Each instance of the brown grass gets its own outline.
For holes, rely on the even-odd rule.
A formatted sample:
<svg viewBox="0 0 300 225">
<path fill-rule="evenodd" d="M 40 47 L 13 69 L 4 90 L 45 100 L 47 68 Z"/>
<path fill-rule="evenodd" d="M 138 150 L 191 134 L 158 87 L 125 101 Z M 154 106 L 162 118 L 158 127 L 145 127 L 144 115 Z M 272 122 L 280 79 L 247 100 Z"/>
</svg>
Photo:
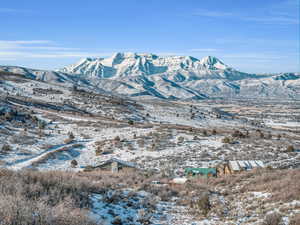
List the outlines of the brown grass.
<svg viewBox="0 0 300 225">
<path fill-rule="evenodd" d="M 296 214 L 292 217 L 290 221 L 290 225 L 300 225 L 300 213 L 299 213 L 297 214 Z"/>
<path fill-rule="evenodd" d="M 271 201 L 282 201 L 286 202 L 294 200 L 300 200 L 300 170 L 296 169 L 292 170 L 287 169 L 285 170 L 270 170 L 260 174 L 251 180 L 251 184 L 245 188 L 251 191 L 264 191 L 272 193 Z"/>
<path fill-rule="evenodd" d="M 300 198 L 299 188 L 299 170 L 256 170 L 220 178 L 214 178 L 208 179 L 202 178 L 192 179 L 187 183 L 180 185 L 155 185 L 151 184 L 152 181 L 157 180 L 164 184 L 167 184 L 169 180 L 161 174 L 155 174 L 150 172 L 140 171 L 133 172 L 125 169 L 118 173 L 113 173 L 106 171 L 96 171 L 75 173 L 65 172 L 46 172 L 30 171 L 14 172 L 6 170 L 0 170 L 0 221 L 5 221 L 4 225 L 14 224 L 19 225 L 35 224 L 40 225 L 44 224 L 48 225 L 53 224 L 63 225 L 72 224 L 79 225 L 92 224 L 85 215 L 85 208 L 90 207 L 89 195 L 92 193 L 106 193 L 107 190 L 113 190 L 117 191 L 127 187 L 136 190 L 145 190 L 159 197 L 165 201 L 169 201 L 174 197 L 178 197 L 178 203 L 191 207 L 190 213 L 194 215 L 209 215 L 210 210 L 214 210 L 215 205 L 211 205 L 210 198 L 212 191 L 217 187 L 224 187 L 229 195 L 234 196 L 237 191 L 241 193 L 249 191 L 261 191 L 271 193 L 270 201 L 280 201 L 287 202 Z M 40 215 L 39 222 L 33 224 L 34 217 L 31 215 Z M 298 225 L 297 220 L 299 216 L 294 216 L 292 225 Z M 272 222 L 275 217 L 267 217 L 264 222 Z M 21 223 L 17 221 L 29 221 L 26 223 Z"/>
<path fill-rule="evenodd" d="M 282 216 L 280 214 L 276 213 L 270 213 L 272 214 L 267 214 L 262 224 L 263 225 L 279 225 L 282 219 Z"/>
<path fill-rule="evenodd" d="M 2 169 L 0 172 L 0 222 L 1 225 L 59 225 L 67 225 L 71 224 L 78 225 L 91 225 L 96 224 L 87 218 L 84 208 L 90 206 L 89 197 L 89 193 L 99 189 L 83 178 L 75 178 L 70 174 L 59 172 L 44 172 L 30 171 L 14 172 Z"/>
<path fill-rule="evenodd" d="M 271 198 L 269 200 L 274 202 L 279 201 L 288 202 L 294 200 L 300 200 L 300 169 L 285 169 L 281 170 L 277 169 L 259 169 L 250 171 L 218 178 L 216 179 L 211 179 L 209 182 L 210 185 L 214 186 L 218 185 L 224 187 L 229 191 L 235 187 L 240 186 L 239 190 L 240 192 L 253 191 L 257 191 L 268 192 L 272 194 Z"/>
</svg>

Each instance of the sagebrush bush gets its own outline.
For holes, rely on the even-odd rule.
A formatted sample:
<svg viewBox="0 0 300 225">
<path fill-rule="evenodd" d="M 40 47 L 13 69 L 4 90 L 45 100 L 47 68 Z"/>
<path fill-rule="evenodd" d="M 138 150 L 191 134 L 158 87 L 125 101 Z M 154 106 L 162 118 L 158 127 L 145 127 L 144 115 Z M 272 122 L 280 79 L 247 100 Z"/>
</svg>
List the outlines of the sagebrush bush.
<svg viewBox="0 0 300 225">
<path fill-rule="evenodd" d="M 89 219 L 84 211 L 74 208 L 70 206 L 71 202 L 66 201 L 61 203 L 54 206 L 51 206 L 42 201 L 29 200 L 25 197 L 19 196 L 12 196 L 10 195 L 6 196 L 0 195 L 0 224 L 3 225 L 71 225 L 97 225 Z"/>
<path fill-rule="evenodd" d="M 232 137 L 243 138 L 247 137 L 246 136 L 246 135 L 241 132 L 242 131 L 236 130 L 235 130 L 232 135 Z"/>
<path fill-rule="evenodd" d="M 119 142 L 121 140 L 119 136 L 117 136 L 114 138 L 114 142 L 115 141 Z"/>
<path fill-rule="evenodd" d="M 99 190 L 99 187 L 89 183 L 87 179 L 78 177 L 74 178 L 72 174 L 68 174 L 63 172 L 45 172 L 29 171 L 13 172 L 8 170 L 0 169 L 0 224 L 5 225 L 90 225 L 97 224 L 90 220 L 84 210 L 84 208 L 90 206 L 90 201 L 89 196 L 90 192 Z"/>
<path fill-rule="evenodd" d="M 231 139 L 228 137 L 224 137 L 222 140 L 223 144 L 224 143 L 230 144 L 231 143 Z"/>
<path fill-rule="evenodd" d="M 246 188 L 249 190 L 258 191 L 269 190 L 272 194 L 271 201 L 282 201 L 286 202 L 296 200 L 300 200 L 300 174 L 299 169 L 290 170 L 267 170 L 260 174 L 258 174 L 252 179 L 251 184 Z"/>
<path fill-rule="evenodd" d="M 293 152 L 295 150 L 294 146 L 290 145 L 289 145 L 286 150 L 286 152 Z"/>
<path fill-rule="evenodd" d="M 74 158 L 71 162 L 71 166 L 74 167 L 75 167 L 79 164 L 78 163 Z"/>
<path fill-rule="evenodd" d="M 270 213 L 272 214 L 267 214 L 262 224 L 263 225 L 279 225 L 282 219 L 282 216 L 280 214 L 276 213 Z"/>
<path fill-rule="evenodd" d="M 295 200 L 300 200 L 300 188 L 299 190 L 300 182 L 300 169 L 267 169 L 256 169 L 238 174 L 235 174 L 228 176 L 209 180 L 209 184 L 213 186 L 220 185 L 230 189 L 234 187 L 240 182 L 244 180 L 248 180 L 248 184 L 241 187 L 240 190 L 241 192 L 254 191 L 267 191 L 273 195 L 266 201 L 276 202 L 277 201 L 287 202 Z"/>
<path fill-rule="evenodd" d="M 46 125 L 47 125 L 45 121 L 39 120 L 38 121 L 38 128 L 41 129 L 45 129 Z"/>
<path fill-rule="evenodd" d="M 11 146 L 7 144 L 5 144 L 3 145 L 1 150 L 5 152 L 10 151 L 11 150 Z"/>
<path fill-rule="evenodd" d="M 201 193 L 193 199 L 192 200 L 190 204 L 191 208 L 193 208 L 194 209 L 196 214 L 201 215 L 207 216 L 211 208 L 211 205 L 209 199 L 209 194 L 204 192 L 202 193 Z"/>
<path fill-rule="evenodd" d="M 300 225 L 300 213 L 298 213 L 294 215 L 290 220 L 290 225 Z"/>
<path fill-rule="evenodd" d="M 102 154 L 103 152 L 103 150 L 101 146 L 97 146 L 97 148 L 95 150 L 95 155 L 98 156 Z"/>
</svg>

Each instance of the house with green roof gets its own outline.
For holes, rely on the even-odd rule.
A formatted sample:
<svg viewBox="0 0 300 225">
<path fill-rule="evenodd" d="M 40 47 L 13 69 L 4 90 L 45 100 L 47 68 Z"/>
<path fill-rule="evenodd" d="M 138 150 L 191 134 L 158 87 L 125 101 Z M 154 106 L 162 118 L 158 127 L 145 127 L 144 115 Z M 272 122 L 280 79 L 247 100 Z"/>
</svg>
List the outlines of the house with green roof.
<svg viewBox="0 0 300 225">
<path fill-rule="evenodd" d="M 217 173 L 216 168 L 186 168 L 185 171 L 185 175 L 188 176 L 199 176 L 212 177 L 216 177 L 217 175 Z"/>
</svg>

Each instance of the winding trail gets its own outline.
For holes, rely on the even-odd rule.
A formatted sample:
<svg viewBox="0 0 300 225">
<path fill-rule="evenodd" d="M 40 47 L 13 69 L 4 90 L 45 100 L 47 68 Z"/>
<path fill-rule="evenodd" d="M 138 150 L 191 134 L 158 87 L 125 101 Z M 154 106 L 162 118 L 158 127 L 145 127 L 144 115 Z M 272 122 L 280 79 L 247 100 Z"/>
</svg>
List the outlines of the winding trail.
<svg viewBox="0 0 300 225">
<path fill-rule="evenodd" d="M 71 144 L 64 144 L 56 145 L 45 150 L 40 153 L 28 158 L 17 160 L 14 162 L 8 163 L 6 164 L 6 168 L 14 170 L 18 170 L 26 168 L 29 168 L 33 163 L 38 161 L 43 158 L 43 157 L 49 153 L 54 152 L 63 148 L 68 147 L 74 145 L 74 143 L 69 143 Z"/>
</svg>

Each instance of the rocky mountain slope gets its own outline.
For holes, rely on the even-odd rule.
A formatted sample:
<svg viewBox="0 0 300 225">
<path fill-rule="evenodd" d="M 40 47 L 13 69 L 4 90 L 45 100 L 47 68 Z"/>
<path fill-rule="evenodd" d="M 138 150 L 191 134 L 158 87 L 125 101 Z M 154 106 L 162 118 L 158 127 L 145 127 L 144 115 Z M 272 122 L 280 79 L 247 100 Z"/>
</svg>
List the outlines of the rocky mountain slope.
<svg viewBox="0 0 300 225">
<path fill-rule="evenodd" d="M 200 60 L 189 56 L 170 56 L 162 57 L 152 54 L 121 53 L 117 53 L 109 58 L 88 58 L 80 60 L 79 62 L 59 70 L 65 73 L 78 75 L 86 79 L 93 80 L 97 85 L 106 90 L 121 94 L 125 94 L 131 96 L 147 96 L 147 95 L 170 99 L 201 99 L 215 97 L 224 98 L 233 97 L 240 97 L 255 98 L 259 97 L 268 98 L 296 98 L 300 96 L 300 76 L 293 74 L 284 74 L 269 76 L 262 76 L 240 72 L 228 66 L 218 59 L 211 56 L 207 56 Z"/>
<path fill-rule="evenodd" d="M 45 71 L 30 69 L 19 67 L 13 67 L 1 66 L 0 70 L 22 74 L 35 79 L 53 83 L 62 83 L 60 84 L 83 86 L 90 89 L 98 90 L 104 92 L 128 96 L 137 98 L 154 97 L 162 99 L 184 99 L 235 98 L 281 98 L 300 99 L 300 74 L 290 73 L 271 75 L 258 75 L 245 73 L 238 71 L 212 56 L 207 56 L 200 60 L 189 56 L 169 56 L 163 57 L 152 54 L 117 53 L 108 58 L 85 58 L 74 64 L 65 67 L 57 71 Z"/>
<path fill-rule="evenodd" d="M 70 75 L 64 74 L 59 72 L 42 70 L 32 69 L 27 68 L 23 67 L 13 66 L 1 66 L 0 69 L 0 71 L 14 73 L 14 74 L 18 74 L 25 75 L 27 78 L 34 79 L 51 83 L 57 83 L 72 82 L 75 78 Z"/>
<path fill-rule="evenodd" d="M 89 77 L 110 78 L 118 79 L 130 76 L 148 76 L 160 74 L 161 75 L 166 75 L 167 78 L 175 82 L 179 82 L 202 79 L 222 79 L 237 80 L 251 76 L 250 74 L 242 73 L 235 70 L 226 65 L 218 59 L 212 56 L 208 56 L 200 60 L 189 56 L 174 56 L 160 57 L 156 55 L 150 54 L 122 53 L 117 53 L 109 58 L 88 58 L 80 60 L 79 62 L 64 68 L 60 71 L 67 73 L 76 74 L 83 74 Z"/>
</svg>

